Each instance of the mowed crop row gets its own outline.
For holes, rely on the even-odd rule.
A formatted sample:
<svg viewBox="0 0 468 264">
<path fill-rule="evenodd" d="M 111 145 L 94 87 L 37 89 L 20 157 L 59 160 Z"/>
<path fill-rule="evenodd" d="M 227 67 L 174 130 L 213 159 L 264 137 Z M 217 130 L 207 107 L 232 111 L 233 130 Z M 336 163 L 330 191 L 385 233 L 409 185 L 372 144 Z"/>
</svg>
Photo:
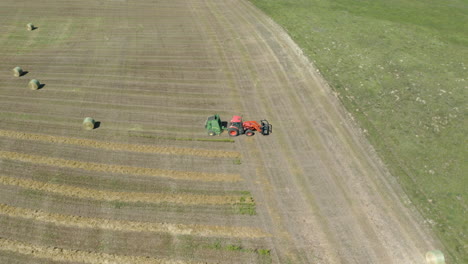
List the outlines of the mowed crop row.
<svg viewBox="0 0 468 264">
<path fill-rule="evenodd" d="M 49 213 L 38 210 L 33 210 L 15 207 L 0 203 L 0 214 L 3 215 L 16 218 L 29 219 L 46 223 L 50 223 L 59 226 L 64 226 L 84 228 L 93 228 L 116 231 L 169 233 L 175 235 L 187 235 L 223 237 L 244 238 L 250 238 L 265 237 L 269 235 L 258 229 L 246 227 L 212 226 L 200 225 L 191 225 L 164 223 L 125 221 L 121 221 L 98 218 L 93 218 L 70 215 L 65 215 Z"/>
<path fill-rule="evenodd" d="M 128 192 L 122 192 L 108 191 L 97 189 L 83 188 L 71 186 L 48 183 L 32 180 L 22 179 L 0 175 L 0 184 L 4 185 L 15 186 L 27 189 L 57 194 L 64 196 L 103 201 L 117 201 L 131 203 L 142 202 L 152 204 L 169 203 L 185 205 L 191 205 L 206 204 L 210 205 L 236 204 L 240 203 L 247 204 L 254 204 L 253 198 L 236 195 L 201 195 L 193 194 L 171 193 L 150 193 Z"/>
<path fill-rule="evenodd" d="M 183 261 L 177 260 L 158 259 L 141 256 L 125 256 L 101 253 L 93 252 L 88 252 L 71 249 L 66 249 L 58 247 L 45 247 L 0 237 L 0 251 L 7 251 L 19 254 L 31 256 L 41 259 L 46 259 L 51 261 L 74 262 L 94 264 L 111 263 L 124 263 L 147 264 L 169 264 L 202 263 L 200 262 Z"/>
<path fill-rule="evenodd" d="M 208 181 L 217 181 L 236 182 L 242 180 L 240 174 L 230 174 L 210 173 L 186 171 L 165 170 L 161 169 L 137 167 L 119 165 L 85 162 L 73 160 L 68 160 L 57 158 L 47 157 L 36 155 L 32 155 L 23 153 L 0 151 L 0 159 L 7 159 L 36 164 L 41 164 L 65 168 L 81 169 L 82 170 L 102 172 L 123 174 L 145 176 L 167 178 L 181 180 Z"/>
<path fill-rule="evenodd" d="M 175 155 L 189 155 L 205 157 L 232 158 L 240 158 L 240 152 L 200 149 L 186 148 L 164 147 L 146 145 L 126 144 L 85 139 L 46 135 L 5 130 L 0 130 L 0 137 L 5 137 L 15 139 L 38 141 L 61 144 L 67 144 L 90 147 L 94 148 L 118 151 L 125 151 L 145 153 L 153 153 Z"/>
<path fill-rule="evenodd" d="M 245 183 L 241 155 L 234 144 L 210 146 L 209 141 L 222 138 L 208 138 L 203 127 L 206 117 L 219 112 L 225 121 L 230 115 L 239 114 L 240 106 L 222 97 L 232 95 L 232 77 L 227 70 L 217 48 L 224 40 L 216 40 L 216 32 L 200 25 L 198 15 L 192 9 L 193 5 L 204 7 L 203 2 L 167 1 L 158 0 L 153 3 L 83 1 L 70 3 L 64 12 L 62 2 L 53 0 L 40 8 L 33 3 L 20 10 L 7 0 L 0 4 L 0 8 L 7 6 L 15 11 L 8 14 L 0 11 L 0 22 L 8 26 L 0 29 L 0 59 L 7 57 L 10 64 L 24 68 L 29 73 L 19 78 L 0 73 L 5 82 L 0 83 L 0 142 L 6 146 L 0 150 L 0 188 L 5 194 L 0 196 L 0 228 L 13 231 L 0 233 L 0 252 L 50 261 L 92 263 L 172 263 L 224 262 L 226 257 L 238 263 L 269 262 L 269 233 L 256 215 L 256 204 Z M 115 242 L 112 250 L 91 246 L 117 237 L 148 244 L 142 251 L 132 251 L 125 241 Z M 92 117 L 101 124 L 92 131 L 82 131 L 81 125 L 85 116 Z M 19 27 L 26 13 L 39 29 L 28 32 Z M 37 91 L 29 90 L 25 84 L 29 78 L 36 78 L 46 85 Z M 152 240 L 165 242 L 166 238 L 172 242 L 151 253 L 147 255 Z M 74 241 L 64 245 L 61 241 L 71 233 Z M 195 138 L 208 140 L 200 144 L 190 141 Z M 26 231 L 37 226 L 38 232 Z M 66 17 L 66 26 L 60 23 Z M 257 253 L 259 247 L 266 249 Z"/>
</svg>

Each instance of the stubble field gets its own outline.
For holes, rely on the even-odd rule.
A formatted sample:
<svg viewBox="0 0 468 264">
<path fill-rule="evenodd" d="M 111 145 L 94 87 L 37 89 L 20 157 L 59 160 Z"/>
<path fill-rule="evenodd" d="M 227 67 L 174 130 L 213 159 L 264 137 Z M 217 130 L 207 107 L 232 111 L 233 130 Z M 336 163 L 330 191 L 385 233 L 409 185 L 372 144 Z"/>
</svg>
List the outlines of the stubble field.
<svg viewBox="0 0 468 264">
<path fill-rule="evenodd" d="M 21 2 L 6 0 L 0 3 L 0 175 L 0 262 L 9 263 L 372 263 L 424 263 L 424 253 L 439 246 L 387 171 L 326 84 L 296 46 L 279 27 L 246 1 L 217 0 L 169 1 L 73 1 Z M 225 133 L 219 137 L 210 138 L 202 128 L 206 117 L 218 112 L 225 121 L 237 113 L 250 120 L 269 119 L 275 131 L 271 136 L 240 137 L 230 141 Z M 92 116 L 100 123 L 97 129 L 85 132 L 80 125 L 85 116 Z M 34 77 L 46 85 L 42 89 L 34 91 L 27 88 L 28 81 Z M 29 73 L 19 78 L 13 77 L 11 71 L 17 65 Z M 27 32 L 25 25 L 31 21 L 37 28 Z"/>
</svg>

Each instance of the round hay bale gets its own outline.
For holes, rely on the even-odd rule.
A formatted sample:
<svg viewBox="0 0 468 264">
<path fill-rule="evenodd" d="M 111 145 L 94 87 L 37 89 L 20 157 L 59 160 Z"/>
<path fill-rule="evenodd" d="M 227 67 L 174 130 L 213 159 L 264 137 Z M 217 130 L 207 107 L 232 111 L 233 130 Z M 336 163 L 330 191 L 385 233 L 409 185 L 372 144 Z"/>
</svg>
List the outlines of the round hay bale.
<svg viewBox="0 0 468 264">
<path fill-rule="evenodd" d="M 13 70 L 13 72 L 15 77 L 19 77 L 23 75 L 24 73 L 21 67 L 15 67 Z"/>
<path fill-rule="evenodd" d="M 91 130 L 95 128 L 95 121 L 94 119 L 90 117 L 86 117 L 83 122 L 83 128 L 86 130 Z"/>
<path fill-rule="evenodd" d="M 35 79 L 32 79 L 29 83 L 29 88 L 33 90 L 35 90 L 39 89 L 41 85 L 39 81 Z"/>
<path fill-rule="evenodd" d="M 35 29 L 34 25 L 32 23 L 28 23 L 27 26 L 27 30 L 31 31 Z"/>
<path fill-rule="evenodd" d="M 444 256 L 442 252 L 438 250 L 431 250 L 433 251 L 428 251 L 426 254 L 426 260 L 427 264 L 445 264 L 445 260 Z"/>
</svg>

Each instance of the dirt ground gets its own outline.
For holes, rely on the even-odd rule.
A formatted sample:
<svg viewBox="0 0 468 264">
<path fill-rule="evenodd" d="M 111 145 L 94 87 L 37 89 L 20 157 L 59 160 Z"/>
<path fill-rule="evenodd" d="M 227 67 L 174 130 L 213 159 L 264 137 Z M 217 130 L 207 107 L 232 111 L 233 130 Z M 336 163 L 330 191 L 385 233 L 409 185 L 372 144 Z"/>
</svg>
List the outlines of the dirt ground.
<svg viewBox="0 0 468 264">
<path fill-rule="evenodd" d="M 401 189 L 321 76 L 282 29 L 245 0 L 64 1 L 52 0 L 47 2 L 2 0 L 0 6 L 0 127 L 0 263 L 105 263 L 351 263 L 425 263 L 424 252 L 440 247 Z M 226 122 L 233 115 L 242 115 L 245 120 L 268 119 L 274 127 L 271 136 L 237 137 L 234 143 L 193 140 L 209 138 L 203 128 L 206 117 L 218 112 Z M 80 128 L 85 116 L 92 116 L 101 123 L 99 128 L 87 133 Z M 26 82 L 34 77 L 46 85 L 38 91 L 28 90 Z M 16 79 L 9 70 L 21 65 L 28 73 Z M 25 31 L 29 21 L 37 26 L 36 31 Z M 217 139 L 229 137 L 225 132 Z"/>
</svg>

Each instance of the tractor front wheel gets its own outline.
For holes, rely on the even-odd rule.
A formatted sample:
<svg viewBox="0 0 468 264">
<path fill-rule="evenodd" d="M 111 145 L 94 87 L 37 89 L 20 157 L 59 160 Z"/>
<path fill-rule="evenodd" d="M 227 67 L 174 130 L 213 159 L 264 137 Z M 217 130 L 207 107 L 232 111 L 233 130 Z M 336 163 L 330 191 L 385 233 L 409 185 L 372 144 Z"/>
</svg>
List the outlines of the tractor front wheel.
<svg viewBox="0 0 468 264">
<path fill-rule="evenodd" d="M 246 136 L 250 136 L 249 137 L 254 135 L 255 133 L 251 130 L 247 130 L 245 133 Z"/>
<path fill-rule="evenodd" d="M 229 128 L 228 130 L 229 136 L 234 137 L 239 135 L 239 130 L 236 128 Z"/>
</svg>

